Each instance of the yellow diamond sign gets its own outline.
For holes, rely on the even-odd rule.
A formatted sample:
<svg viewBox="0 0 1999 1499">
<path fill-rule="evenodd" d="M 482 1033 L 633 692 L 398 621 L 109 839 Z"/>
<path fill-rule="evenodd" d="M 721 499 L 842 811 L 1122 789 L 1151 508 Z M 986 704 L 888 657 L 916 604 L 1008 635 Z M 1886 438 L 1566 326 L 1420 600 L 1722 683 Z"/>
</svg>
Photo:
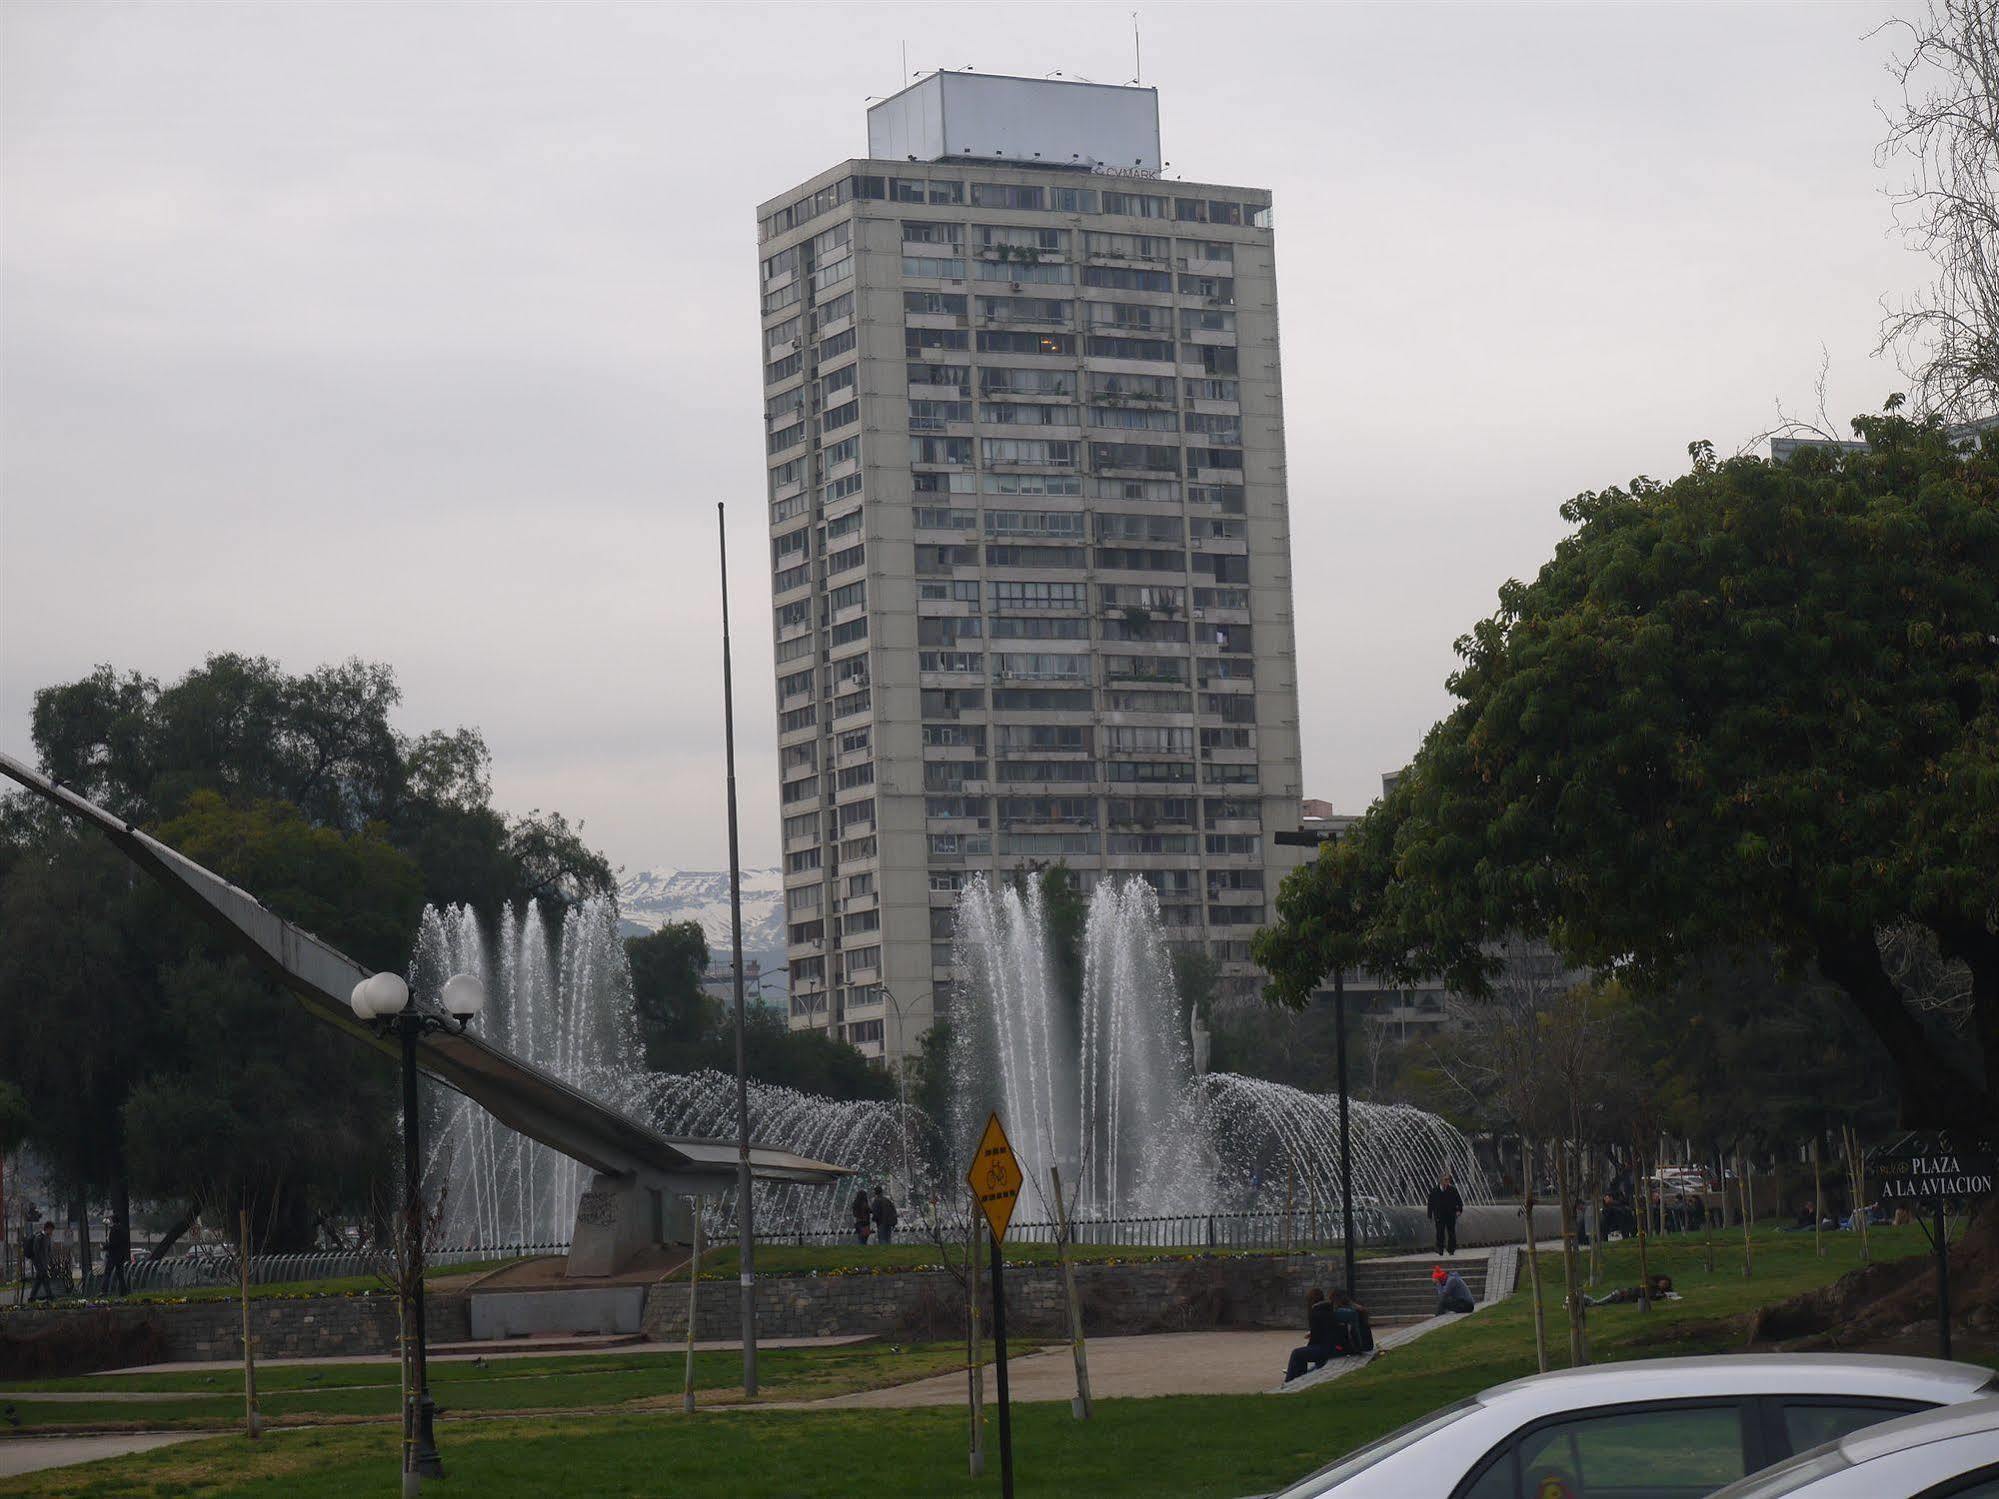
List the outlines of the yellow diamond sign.
<svg viewBox="0 0 1999 1499">
<path fill-rule="evenodd" d="M 1025 1178 L 996 1112 L 990 1115 L 966 1179 L 997 1240 L 1003 1240 Z"/>
</svg>

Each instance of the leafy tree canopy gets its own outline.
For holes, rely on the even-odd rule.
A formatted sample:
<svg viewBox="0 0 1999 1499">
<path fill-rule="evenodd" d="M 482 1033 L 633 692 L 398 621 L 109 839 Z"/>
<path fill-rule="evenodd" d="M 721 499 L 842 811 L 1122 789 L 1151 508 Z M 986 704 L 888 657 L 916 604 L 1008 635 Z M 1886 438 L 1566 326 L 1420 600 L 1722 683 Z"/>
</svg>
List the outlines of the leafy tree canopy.
<svg viewBox="0 0 1999 1499">
<path fill-rule="evenodd" d="M 735 1067 L 735 1031 L 731 1005 L 703 990 L 701 981 L 708 962 L 708 944 L 698 923 L 688 921 L 666 924 L 650 935 L 627 939 L 626 950 L 632 976 L 634 1004 L 649 1069 L 680 1073 L 709 1069 L 733 1074 Z M 815 1029 L 792 1030 L 783 1014 L 760 1004 L 747 1004 L 745 1031 L 746 1074 L 759 1082 L 793 1088 L 842 1100 L 881 1099 L 895 1096 L 895 1081 L 848 1043 Z"/>
<path fill-rule="evenodd" d="M 1909 1116 L 1982 1128 L 1995 1117 L 1990 1079 L 1999 1080 L 1999 939 L 1993 932 L 1999 827 L 1999 456 L 1893 414 L 1856 421 L 1865 451 L 1804 450 L 1786 464 L 1742 458 L 1718 464 L 1704 443 L 1684 478 L 1581 495 L 1563 510 L 1576 529 L 1532 583 L 1505 585 L 1498 611 L 1457 644 L 1465 665 L 1448 683 L 1460 705 L 1431 731 L 1408 775 L 1338 844 L 1284 882 L 1277 924 L 1256 938 L 1275 1001 L 1300 1004 L 1335 963 L 1408 977 L 1441 973 L 1466 993 L 1487 990 L 1493 945 L 1512 932 L 1544 936 L 1570 960 L 1654 990 L 1707 954 L 1769 949 L 1795 974 L 1812 966 L 1852 1004 L 1887 1049 Z M 1883 965 L 1875 933 L 1907 923 L 1933 932 L 1940 950 L 1971 969 L 1974 1048 L 1941 1046 L 1904 1003 Z"/>
<path fill-rule="evenodd" d="M 70 1190 L 122 1202 L 126 1188 L 220 1205 L 251 1198 L 270 1247 L 305 1247 L 322 1215 L 367 1209 L 369 1178 L 387 1165 L 394 1139 L 391 1071 L 348 1037 L 306 1021 L 292 1000 L 94 834 L 38 803 L 0 800 L 0 1077 L 17 1085 L 30 1103 L 30 1139 Z M 399 696 L 390 668 L 353 661 L 291 677 L 267 659 L 219 654 L 171 685 L 109 669 L 37 693 L 32 731 L 43 768 L 252 892 L 274 910 L 378 969 L 405 966 L 425 902 L 465 902 L 486 910 L 529 896 L 559 904 L 610 890 L 611 869 L 558 814 L 506 818 L 489 805 L 488 751 L 475 730 L 403 736 L 389 722 Z"/>
</svg>

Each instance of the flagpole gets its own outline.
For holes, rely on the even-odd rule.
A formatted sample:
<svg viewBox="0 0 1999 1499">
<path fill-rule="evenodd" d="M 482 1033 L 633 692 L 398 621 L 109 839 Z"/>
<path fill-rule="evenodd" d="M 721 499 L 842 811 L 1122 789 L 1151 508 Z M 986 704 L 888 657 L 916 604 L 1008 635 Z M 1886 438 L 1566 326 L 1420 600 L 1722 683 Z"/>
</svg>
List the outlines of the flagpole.
<svg viewBox="0 0 1999 1499">
<path fill-rule="evenodd" d="M 738 1159 L 737 1186 L 743 1387 L 745 1397 L 757 1394 L 757 1361 L 754 1272 L 754 1232 L 745 1038 L 745 996 L 741 909 L 741 884 L 733 722 L 733 693 L 729 627 L 725 513 L 723 503 L 717 503 L 721 574 L 723 671 L 725 708 L 725 752 L 727 771 L 727 812 L 730 876 Z"/>
</svg>

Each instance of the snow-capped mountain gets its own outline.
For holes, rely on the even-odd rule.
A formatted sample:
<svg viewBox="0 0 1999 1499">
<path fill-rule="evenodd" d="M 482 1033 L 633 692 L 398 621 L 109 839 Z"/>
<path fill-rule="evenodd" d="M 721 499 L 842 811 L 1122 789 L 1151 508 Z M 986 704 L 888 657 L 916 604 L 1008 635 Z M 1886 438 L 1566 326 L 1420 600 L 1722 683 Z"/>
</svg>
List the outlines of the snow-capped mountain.
<svg viewBox="0 0 1999 1499">
<path fill-rule="evenodd" d="M 647 869 L 625 878 L 619 888 L 620 913 L 626 921 L 649 932 L 674 921 L 695 920 L 701 925 L 709 943 L 712 965 L 727 968 L 730 939 L 730 884 L 727 871 Z M 743 943 L 746 962 L 758 962 L 770 977 L 768 985 L 783 993 L 781 966 L 785 959 L 785 925 L 781 869 L 774 867 L 742 870 Z"/>
</svg>

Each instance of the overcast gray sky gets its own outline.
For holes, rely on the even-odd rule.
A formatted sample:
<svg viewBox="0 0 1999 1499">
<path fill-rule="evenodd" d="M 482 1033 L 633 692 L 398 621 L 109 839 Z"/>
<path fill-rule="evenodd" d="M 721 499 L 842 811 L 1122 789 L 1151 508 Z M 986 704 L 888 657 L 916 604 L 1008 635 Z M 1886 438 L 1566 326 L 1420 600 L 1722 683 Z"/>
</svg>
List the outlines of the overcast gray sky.
<svg viewBox="0 0 1999 1499">
<path fill-rule="evenodd" d="M 713 503 L 730 504 L 745 860 L 771 862 L 777 849 L 753 205 L 865 147 L 863 97 L 895 90 L 906 40 L 910 67 L 1131 78 L 1131 5 L 104 4 L 7 0 L 0 29 L 0 748 L 26 753 L 32 691 L 107 662 L 171 679 L 216 649 L 269 654 L 295 669 L 356 654 L 396 665 L 408 730 L 476 723 L 493 747 L 497 801 L 578 815 L 615 863 L 712 867 L 724 862 Z M 1835 413 L 1872 409 L 1900 382 L 1870 355 L 1880 296 L 1922 280 L 1924 264 L 1891 239 L 1873 154 L 1888 39 L 1864 40 L 1889 5 L 1337 6 L 1143 3 L 1143 81 L 1159 86 L 1166 158 L 1187 178 L 1270 187 L 1276 195 L 1307 791 L 1357 809 L 1445 707 L 1452 641 L 1552 550 L 1562 501 L 1582 489 L 1681 470 L 1692 438 L 1732 449 L 1769 423 L 1774 398 L 1808 407 L 1824 346 Z"/>
</svg>

